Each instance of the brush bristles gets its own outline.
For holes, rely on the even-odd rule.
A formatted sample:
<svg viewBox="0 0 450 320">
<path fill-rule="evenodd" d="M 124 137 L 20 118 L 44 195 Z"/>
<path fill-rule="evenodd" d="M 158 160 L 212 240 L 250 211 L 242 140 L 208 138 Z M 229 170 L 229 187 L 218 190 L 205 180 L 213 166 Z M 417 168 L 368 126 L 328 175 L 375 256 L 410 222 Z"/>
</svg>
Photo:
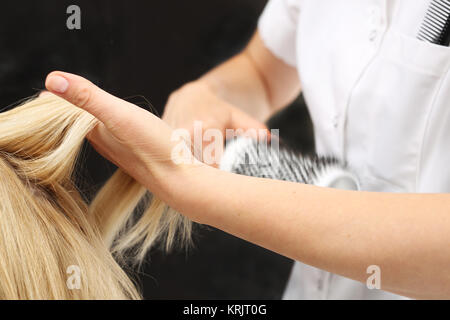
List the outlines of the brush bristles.
<svg viewBox="0 0 450 320">
<path fill-rule="evenodd" d="M 326 187 L 332 187 L 344 185 L 348 185 L 350 189 L 356 189 L 358 184 L 353 175 L 346 169 L 344 164 L 334 157 L 322 157 L 316 156 L 308 157 L 304 157 L 290 149 L 283 146 L 279 148 L 273 148 L 250 138 L 239 138 L 234 141 L 227 143 L 227 148 L 221 162 L 221 169 L 227 171 L 243 175 L 271 179 L 302 183 L 316 185 Z"/>
</svg>

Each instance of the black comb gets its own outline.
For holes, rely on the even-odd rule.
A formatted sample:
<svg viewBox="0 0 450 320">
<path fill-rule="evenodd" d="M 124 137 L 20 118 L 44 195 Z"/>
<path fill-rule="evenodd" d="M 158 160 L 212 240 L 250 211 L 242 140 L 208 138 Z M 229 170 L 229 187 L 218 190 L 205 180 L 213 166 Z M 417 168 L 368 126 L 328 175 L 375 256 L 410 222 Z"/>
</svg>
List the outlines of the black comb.
<svg viewBox="0 0 450 320">
<path fill-rule="evenodd" d="M 450 0 L 431 0 L 431 2 L 426 13 L 424 20 L 420 28 L 417 38 L 420 40 L 425 41 L 439 45 L 449 46 L 450 42 Z"/>
</svg>

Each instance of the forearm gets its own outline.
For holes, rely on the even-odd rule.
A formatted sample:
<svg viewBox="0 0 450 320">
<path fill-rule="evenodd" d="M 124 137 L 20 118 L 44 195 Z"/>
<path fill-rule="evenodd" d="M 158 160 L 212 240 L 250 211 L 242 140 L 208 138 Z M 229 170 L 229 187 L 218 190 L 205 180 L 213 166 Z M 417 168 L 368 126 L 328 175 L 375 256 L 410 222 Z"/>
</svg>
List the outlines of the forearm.
<svg viewBox="0 0 450 320">
<path fill-rule="evenodd" d="M 296 68 L 288 65 L 275 56 L 267 49 L 257 31 L 247 46 L 241 53 L 225 62 L 212 70 L 199 79 L 198 81 L 205 83 L 220 97 L 229 103 L 240 108 L 260 121 L 264 121 L 279 109 L 284 107 L 294 100 L 300 92 L 300 84 Z"/>
<path fill-rule="evenodd" d="M 450 264 L 450 254 L 448 250 L 450 243 L 450 217 L 447 212 L 450 205 L 450 197 L 446 195 L 408 195 L 339 191 L 292 183 L 238 176 L 202 166 L 189 170 L 181 187 L 172 186 L 171 195 L 167 199 L 175 208 L 198 222 L 213 226 L 239 237 L 296 260 L 364 283 L 369 275 L 365 272 L 369 266 L 374 265 L 381 267 L 382 277 L 381 284 L 383 289 L 416 298 L 435 298 L 450 297 L 450 278 L 447 269 Z"/>
<path fill-rule="evenodd" d="M 273 108 L 270 103 L 266 87 L 263 80 L 246 54 L 241 53 L 213 69 L 198 80 L 199 81 L 207 84 L 212 91 L 225 101 L 241 109 L 259 121 L 264 121 L 268 119 L 273 112 Z"/>
</svg>

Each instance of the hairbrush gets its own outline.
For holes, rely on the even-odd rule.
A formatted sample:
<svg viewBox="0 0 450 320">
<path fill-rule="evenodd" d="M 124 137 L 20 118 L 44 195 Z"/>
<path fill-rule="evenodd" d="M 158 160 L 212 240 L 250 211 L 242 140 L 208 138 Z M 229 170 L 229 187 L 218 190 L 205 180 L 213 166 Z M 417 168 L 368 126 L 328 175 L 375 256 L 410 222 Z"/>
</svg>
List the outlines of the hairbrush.
<svg viewBox="0 0 450 320">
<path fill-rule="evenodd" d="M 221 160 L 220 169 L 226 171 L 248 176 L 294 182 L 314 185 L 324 187 L 351 190 L 359 190 L 359 183 L 357 177 L 347 169 L 345 164 L 333 157 L 309 156 L 303 156 L 278 141 L 274 144 L 261 143 L 257 140 L 246 137 L 241 137 L 227 141 L 225 151 Z"/>
</svg>

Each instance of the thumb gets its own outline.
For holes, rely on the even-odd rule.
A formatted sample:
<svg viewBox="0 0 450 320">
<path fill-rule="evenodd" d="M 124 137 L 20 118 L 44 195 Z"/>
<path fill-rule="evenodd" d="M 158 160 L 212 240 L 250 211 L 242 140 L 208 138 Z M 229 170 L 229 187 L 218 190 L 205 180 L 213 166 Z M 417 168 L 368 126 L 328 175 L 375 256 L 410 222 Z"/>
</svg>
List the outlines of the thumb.
<svg viewBox="0 0 450 320">
<path fill-rule="evenodd" d="M 106 127 L 112 131 L 116 130 L 118 126 L 130 119 L 130 116 L 138 112 L 139 108 L 112 95 L 104 91 L 89 81 L 79 76 L 62 72 L 52 72 L 47 76 L 46 83 L 46 87 L 48 91 L 62 98 L 76 106 L 90 113 L 103 123 Z"/>
</svg>

